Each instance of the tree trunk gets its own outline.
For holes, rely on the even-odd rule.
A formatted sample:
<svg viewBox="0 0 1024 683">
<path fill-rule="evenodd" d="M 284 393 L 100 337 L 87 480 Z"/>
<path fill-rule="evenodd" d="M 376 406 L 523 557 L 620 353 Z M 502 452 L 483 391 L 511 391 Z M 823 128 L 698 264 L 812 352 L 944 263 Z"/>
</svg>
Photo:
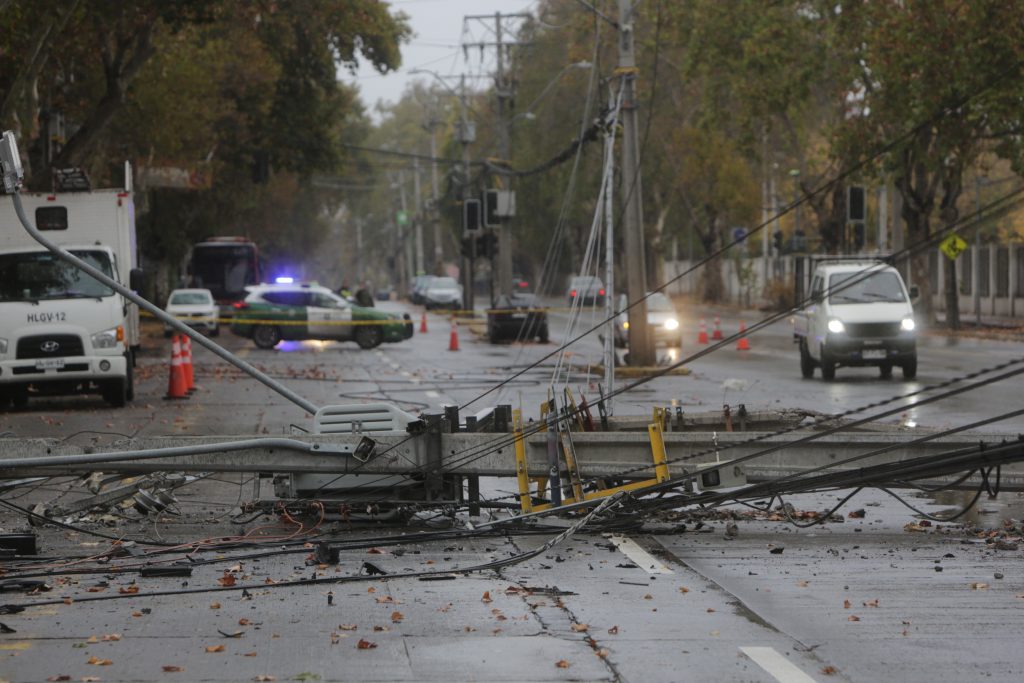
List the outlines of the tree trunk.
<svg viewBox="0 0 1024 683">
<path fill-rule="evenodd" d="M 930 272 L 928 249 L 919 249 L 914 252 L 910 259 L 910 279 L 912 283 L 917 285 L 920 291 L 919 308 L 922 315 L 927 323 L 932 324 L 936 321 Z M 903 208 L 903 214 L 908 230 L 908 245 L 918 244 L 930 236 L 930 223 L 928 214 L 917 211 L 908 202 L 904 201 Z"/>
<path fill-rule="evenodd" d="M 724 298 L 725 291 L 722 273 L 722 260 L 720 256 L 716 256 L 705 263 L 701 273 L 701 297 L 704 302 L 713 303 L 721 302 Z M 704 207 L 709 215 L 706 231 L 698 231 L 699 236 L 706 255 L 713 253 L 719 248 L 719 234 L 717 212 L 712 211 L 709 207 Z"/>
</svg>

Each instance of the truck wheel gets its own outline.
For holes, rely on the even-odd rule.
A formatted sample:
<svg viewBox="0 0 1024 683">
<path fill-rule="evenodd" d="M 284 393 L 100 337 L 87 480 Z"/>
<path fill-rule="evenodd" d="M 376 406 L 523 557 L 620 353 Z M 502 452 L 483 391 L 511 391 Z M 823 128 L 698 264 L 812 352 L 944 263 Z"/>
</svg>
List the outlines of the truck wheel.
<svg viewBox="0 0 1024 683">
<path fill-rule="evenodd" d="M 281 340 L 280 330 L 276 326 L 260 325 L 253 330 L 252 338 L 256 346 L 262 349 L 273 349 Z"/>
<path fill-rule="evenodd" d="M 915 378 L 917 373 L 917 360 L 916 355 L 902 365 L 902 370 L 903 378 L 907 380 L 911 380 Z"/>
<path fill-rule="evenodd" d="M 820 365 L 823 380 L 831 381 L 835 379 L 836 364 L 829 356 L 824 346 L 821 347 L 821 358 Z"/>
<path fill-rule="evenodd" d="M 220 325 L 215 325 L 210 332 L 209 336 L 212 337 L 218 337 L 220 333 Z"/>
<path fill-rule="evenodd" d="M 883 379 L 889 379 L 892 377 L 893 367 L 891 363 L 884 363 L 879 366 L 880 376 Z"/>
<path fill-rule="evenodd" d="M 128 387 L 128 379 L 118 379 L 106 382 L 101 391 L 103 399 L 113 407 L 117 408 L 124 407 L 127 401 Z"/>
<path fill-rule="evenodd" d="M 126 356 L 126 400 L 131 401 L 135 399 L 134 382 L 134 374 L 133 369 L 135 364 L 134 353 L 129 352 Z"/>
<path fill-rule="evenodd" d="M 381 344 L 383 335 L 380 327 L 369 325 L 371 326 L 361 326 L 356 329 L 354 336 L 356 343 L 363 349 L 371 349 Z"/>
<path fill-rule="evenodd" d="M 813 377 L 815 367 L 815 363 L 813 359 L 810 355 L 806 345 L 806 341 L 801 339 L 799 343 L 800 359 L 800 366 L 802 377 L 808 379 Z"/>
<path fill-rule="evenodd" d="M 12 406 L 16 409 L 23 409 L 27 407 L 29 395 L 28 394 L 28 388 L 24 386 L 13 388 L 9 396 Z"/>
</svg>

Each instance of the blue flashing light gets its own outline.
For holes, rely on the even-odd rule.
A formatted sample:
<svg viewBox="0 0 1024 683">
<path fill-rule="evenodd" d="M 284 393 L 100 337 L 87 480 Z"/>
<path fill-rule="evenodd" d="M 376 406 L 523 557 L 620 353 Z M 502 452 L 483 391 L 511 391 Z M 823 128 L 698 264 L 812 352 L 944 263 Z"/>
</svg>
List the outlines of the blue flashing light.
<svg viewBox="0 0 1024 683">
<path fill-rule="evenodd" d="M 291 277 L 287 276 L 280 276 L 275 278 L 275 284 L 293 284 L 295 280 Z"/>
</svg>

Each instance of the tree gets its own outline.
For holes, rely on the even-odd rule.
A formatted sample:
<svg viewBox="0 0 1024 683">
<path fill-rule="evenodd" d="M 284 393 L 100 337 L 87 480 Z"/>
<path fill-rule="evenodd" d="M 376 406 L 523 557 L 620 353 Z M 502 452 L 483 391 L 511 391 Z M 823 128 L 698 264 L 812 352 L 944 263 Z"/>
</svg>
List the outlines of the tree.
<svg viewBox="0 0 1024 683">
<path fill-rule="evenodd" d="M 846 157 L 863 159 L 873 170 L 890 172 L 903 201 L 902 213 L 914 251 L 911 260 L 913 279 L 922 292 L 922 310 L 929 321 L 934 320 L 931 283 L 926 274 L 936 211 L 944 229 L 953 226 L 958 218 L 957 202 L 963 189 L 963 174 L 988 150 L 1020 163 L 1021 156 L 1019 103 L 1024 83 L 1021 67 L 1024 48 L 1023 1 L 963 3 L 955 0 L 889 1 L 874 2 L 845 2 L 836 6 L 834 43 L 843 63 L 849 98 L 858 105 L 836 129 L 835 149 Z M 960 325 L 955 267 L 951 262 L 946 287 L 947 321 L 952 328 Z M 880 157 L 875 154 L 889 146 L 892 150 Z"/>
</svg>

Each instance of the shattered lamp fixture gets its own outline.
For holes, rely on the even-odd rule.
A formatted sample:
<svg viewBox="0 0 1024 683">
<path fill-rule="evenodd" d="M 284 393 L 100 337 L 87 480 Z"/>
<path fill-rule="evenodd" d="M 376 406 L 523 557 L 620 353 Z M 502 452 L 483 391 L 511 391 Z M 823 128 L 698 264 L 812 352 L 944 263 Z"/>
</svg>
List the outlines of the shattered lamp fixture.
<svg viewBox="0 0 1024 683">
<path fill-rule="evenodd" d="M 363 463 L 367 462 L 373 454 L 376 444 L 374 440 L 364 435 L 360 440 L 353 453 L 353 457 L 357 460 Z"/>
</svg>

